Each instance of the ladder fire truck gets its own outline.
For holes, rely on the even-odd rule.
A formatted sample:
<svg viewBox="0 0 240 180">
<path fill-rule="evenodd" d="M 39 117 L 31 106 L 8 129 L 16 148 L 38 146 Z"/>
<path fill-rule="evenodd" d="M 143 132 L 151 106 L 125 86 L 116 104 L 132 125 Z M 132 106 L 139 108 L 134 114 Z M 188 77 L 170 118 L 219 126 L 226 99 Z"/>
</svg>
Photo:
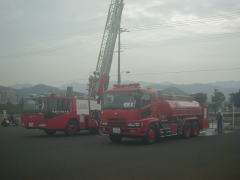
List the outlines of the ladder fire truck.
<svg viewBox="0 0 240 180">
<path fill-rule="evenodd" d="M 120 33 L 120 30 L 121 18 L 124 5 L 123 0 L 111 0 L 111 4 L 110 5 L 106 23 L 100 51 L 96 68 L 96 70 L 92 76 L 90 76 L 89 81 L 89 96 L 95 98 L 96 98 L 100 101 L 102 98 L 103 92 L 108 88 L 109 80 L 109 75 L 112 63 L 114 50 L 118 33 Z"/>
<path fill-rule="evenodd" d="M 72 97 L 70 98 L 62 96 L 54 96 L 56 95 L 45 97 L 29 98 L 25 100 L 24 107 L 25 112 L 22 117 L 23 126 L 28 129 L 40 129 L 44 130 L 47 134 L 52 135 L 56 133 L 56 131 L 64 131 L 68 135 L 72 135 L 76 134 L 79 130 L 88 130 L 93 133 L 96 133 L 98 131 L 99 123 L 99 117 L 101 108 L 96 99 L 101 100 L 103 92 L 108 88 L 109 80 L 109 75 L 111 67 L 117 36 L 120 30 L 121 17 L 123 8 L 123 0 L 111 0 L 104 32 L 102 40 L 101 47 L 98 59 L 96 70 L 93 75 L 89 79 L 89 98 L 78 98 Z"/>
</svg>

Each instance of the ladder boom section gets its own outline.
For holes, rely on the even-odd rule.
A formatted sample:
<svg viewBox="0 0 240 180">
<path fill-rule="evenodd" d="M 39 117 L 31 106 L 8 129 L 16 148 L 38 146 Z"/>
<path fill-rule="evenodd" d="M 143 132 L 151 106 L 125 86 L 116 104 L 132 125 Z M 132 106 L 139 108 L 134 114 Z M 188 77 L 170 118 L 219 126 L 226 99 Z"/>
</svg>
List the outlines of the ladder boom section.
<svg viewBox="0 0 240 180">
<path fill-rule="evenodd" d="M 98 96 L 101 97 L 104 90 L 108 88 L 109 79 L 109 75 L 112 63 L 113 55 L 116 42 L 117 36 L 119 32 L 121 22 L 121 18 L 124 4 L 122 0 L 111 0 L 111 2 L 108 13 L 107 19 L 103 36 L 99 55 L 96 69 L 93 76 L 90 77 L 89 82 L 89 95 L 90 97 L 94 97 Z"/>
</svg>

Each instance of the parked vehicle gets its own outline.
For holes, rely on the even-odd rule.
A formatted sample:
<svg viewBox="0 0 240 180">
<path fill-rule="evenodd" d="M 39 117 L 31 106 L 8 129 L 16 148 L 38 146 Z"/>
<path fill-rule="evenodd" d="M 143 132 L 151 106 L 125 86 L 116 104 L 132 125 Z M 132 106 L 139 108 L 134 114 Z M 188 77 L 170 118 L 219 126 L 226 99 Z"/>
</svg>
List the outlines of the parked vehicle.
<svg viewBox="0 0 240 180">
<path fill-rule="evenodd" d="M 100 107 L 94 99 L 84 98 L 68 98 L 68 97 L 52 95 L 48 97 L 41 97 L 29 98 L 25 99 L 24 104 L 24 114 L 21 115 L 23 126 L 28 129 L 40 129 L 45 131 L 48 135 L 52 135 L 56 133 L 56 131 L 64 131 L 68 135 L 72 135 L 76 134 L 79 130 L 88 130 L 92 133 L 97 133 L 99 124 L 100 112 Z"/>
<path fill-rule="evenodd" d="M 176 135 L 181 136 L 186 138 L 198 136 L 201 130 L 208 127 L 207 112 L 207 108 L 201 107 L 198 102 L 194 101 L 189 97 L 166 95 L 162 94 L 156 90 L 141 88 L 139 84 L 132 84 L 128 85 L 116 85 L 113 89 L 105 91 L 103 98 L 101 121 L 101 126 L 100 126 L 102 133 L 109 135 L 110 140 L 114 143 L 120 143 L 123 137 L 141 137 L 144 142 L 151 144 L 157 141 L 161 137 Z"/>
<path fill-rule="evenodd" d="M 55 134 L 59 130 L 64 131 L 67 135 L 75 134 L 78 130 L 86 129 L 92 132 L 97 132 L 98 125 L 98 121 L 101 107 L 97 102 L 99 103 L 102 99 L 103 92 L 108 88 L 109 80 L 109 75 L 112 63 L 114 50 L 116 42 L 117 37 L 120 32 L 121 17 L 124 5 L 123 0 L 111 0 L 108 13 L 106 24 L 103 35 L 102 42 L 95 72 L 89 78 L 88 90 L 89 98 L 82 98 L 50 97 L 30 99 L 25 104 L 25 110 L 29 106 L 31 110 L 22 116 L 24 127 L 29 128 L 33 128 L 42 129 L 48 134 Z"/>
</svg>

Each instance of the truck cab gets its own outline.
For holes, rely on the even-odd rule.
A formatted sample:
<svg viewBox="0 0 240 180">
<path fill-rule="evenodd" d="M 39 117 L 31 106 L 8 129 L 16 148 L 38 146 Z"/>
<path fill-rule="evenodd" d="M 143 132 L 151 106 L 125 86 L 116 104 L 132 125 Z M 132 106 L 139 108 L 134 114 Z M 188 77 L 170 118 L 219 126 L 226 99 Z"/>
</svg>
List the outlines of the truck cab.
<svg viewBox="0 0 240 180">
<path fill-rule="evenodd" d="M 104 134 L 109 134 L 111 140 L 115 142 L 120 140 L 123 136 L 128 137 L 134 137 L 145 136 L 147 131 L 148 124 L 159 121 L 159 115 L 157 109 L 157 104 L 158 104 L 156 91 L 150 89 L 146 89 L 140 88 L 139 84 L 130 84 L 132 85 L 118 86 L 116 85 L 114 89 L 106 91 L 103 96 L 102 112 L 101 123 L 101 129 Z"/>
</svg>

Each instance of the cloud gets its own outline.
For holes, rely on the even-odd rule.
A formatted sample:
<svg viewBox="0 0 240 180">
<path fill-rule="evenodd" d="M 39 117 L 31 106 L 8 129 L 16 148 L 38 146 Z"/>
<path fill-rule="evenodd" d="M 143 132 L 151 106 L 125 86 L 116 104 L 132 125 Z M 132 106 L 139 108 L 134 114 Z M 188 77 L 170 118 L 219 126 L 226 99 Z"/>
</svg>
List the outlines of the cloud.
<svg viewBox="0 0 240 180">
<path fill-rule="evenodd" d="M 192 1 L 188 0 L 149 0 L 145 1 L 141 0 L 136 1 L 134 0 L 127 1 L 125 6 L 123 19 L 126 19 L 126 21 L 144 21 L 147 19 L 148 22 L 153 20 L 161 22 L 168 22 L 171 18 L 177 14 L 182 14 L 186 16 L 184 17 L 191 16 L 202 17 L 220 15 L 226 13 L 232 13 L 240 11 L 240 0 L 210 0 L 212 1 L 206 0 L 196 0 Z"/>
<path fill-rule="evenodd" d="M 97 33 L 99 34 L 89 35 L 76 35 L 68 36 L 62 39 L 55 39 L 38 42 L 25 46 L 21 48 L 21 51 L 9 54 L 1 55 L 0 57 L 3 58 L 7 59 L 11 58 L 31 56 L 32 57 L 41 55 L 43 56 L 47 54 L 56 53 L 56 52 L 75 47 L 79 47 L 80 50 L 81 48 L 81 52 L 87 52 L 93 48 L 97 48 L 97 47 L 100 43 L 101 38 L 101 34 Z M 97 45 L 96 42 L 100 42 Z"/>
<path fill-rule="evenodd" d="M 155 0 L 150 0 L 150 1 L 138 3 L 130 3 L 125 6 L 124 15 L 128 19 L 139 19 L 144 17 L 145 18 L 151 18 L 162 17 L 162 14 L 158 12 L 154 12 L 150 11 L 151 8 L 155 8 L 163 5 L 164 3 L 163 1 Z"/>
<path fill-rule="evenodd" d="M 20 8 L 18 7 L 16 2 L 13 0 L 1 0 L 0 3 L 0 24 L 8 23 L 13 21 L 21 17 L 24 13 L 24 11 Z"/>
<path fill-rule="evenodd" d="M 155 72 L 170 68 L 174 71 L 181 67 L 184 71 L 188 68 L 197 69 L 196 66 L 209 66 L 209 62 L 212 67 L 219 65 L 219 58 L 223 66 L 228 63 L 231 67 L 239 64 L 239 38 L 233 38 L 240 35 L 234 32 L 239 32 L 240 26 L 240 0 L 125 0 L 125 6 L 122 21 L 122 26 L 128 28 L 131 32 L 122 34 L 122 42 L 126 48 L 134 48 L 122 54 L 122 67 L 127 70 L 139 72 L 148 72 L 155 68 Z M 7 69 L 13 69 L 16 74 L 15 80 L 23 75 L 22 79 L 31 81 L 31 77 L 35 81 L 43 81 L 49 77 L 54 81 L 53 74 L 58 74 L 60 79 L 75 79 L 81 71 L 81 77 L 94 70 L 98 55 L 110 0 L 68 0 L 0 0 L 0 56 L 0 60 L 2 61 L 0 75 L 2 77 L 7 77 L 9 73 Z M 207 40 L 226 36 L 233 37 L 229 40 L 209 43 L 208 45 L 199 43 L 200 38 Z M 45 77 L 41 77 L 36 74 L 44 69 Z M 195 39 L 196 44 L 189 41 L 190 38 Z M 113 73 L 116 69 L 114 64 L 112 65 Z M 67 73 L 62 73 L 64 68 Z M 113 63 L 118 62 L 114 59 Z M 30 76 L 31 73 L 36 76 Z M 29 69 L 27 73 L 26 67 Z"/>
<path fill-rule="evenodd" d="M 142 42 L 158 41 L 181 38 L 191 36 L 211 35 L 225 33 L 232 33 L 239 32 L 240 26 L 240 0 L 213 0 L 209 1 L 205 0 L 197 0 L 193 1 L 185 0 L 158 0 L 160 1 L 150 0 L 144 2 L 140 1 L 136 1 L 126 4 L 123 19 L 123 26 L 129 29 L 132 32 L 126 35 L 126 41 L 138 44 Z"/>
</svg>

